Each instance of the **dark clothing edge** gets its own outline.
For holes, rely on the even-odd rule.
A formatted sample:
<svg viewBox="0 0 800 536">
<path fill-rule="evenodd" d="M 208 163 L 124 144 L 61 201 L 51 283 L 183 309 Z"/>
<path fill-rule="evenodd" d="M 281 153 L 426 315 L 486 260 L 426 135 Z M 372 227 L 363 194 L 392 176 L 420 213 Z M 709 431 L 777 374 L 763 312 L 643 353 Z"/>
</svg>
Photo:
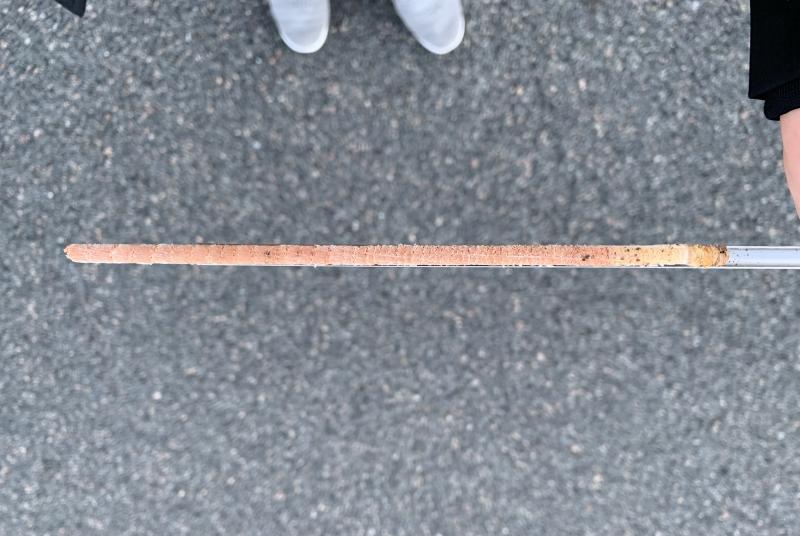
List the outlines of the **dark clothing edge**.
<svg viewBox="0 0 800 536">
<path fill-rule="evenodd" d="M 86 0 L 55 0 L 60 4 L 66 8 L 73 13 L 81 17 L 84 15 L 86 7 Z"/>
<path fill-rule="evenodd" d="M 764 100 L 764 114 L 768 119 L 777 120 L 783 114 L 794 109 L 800 108 L 800 29 L 800 0 L 751 0 L 751 34 L 749 84 L 748 96 L 753 99 Z"/>
<path fill-rule="evenodd" d="M 772 90 L 764 95 L 764 113 L 767 118 L 774 121 L 779 120 L 782 115 L 796 109 L 800 108 L 800 78 L 799 78 Z"/>
</svg>

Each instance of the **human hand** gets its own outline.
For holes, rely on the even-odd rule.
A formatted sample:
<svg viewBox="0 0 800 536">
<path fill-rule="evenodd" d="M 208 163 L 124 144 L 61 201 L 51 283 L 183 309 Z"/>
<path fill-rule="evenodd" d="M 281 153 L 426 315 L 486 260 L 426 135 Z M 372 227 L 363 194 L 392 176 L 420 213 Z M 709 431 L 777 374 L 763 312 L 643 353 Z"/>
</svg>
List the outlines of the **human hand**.
<svg viewBox="0 0 800 536">
<path fill-rule="evenodd" d="M 800 217 L 800 109 L 796 109 L 781 116 L 780 121 L 783 144 L 784 160 L 784 167 L 790 191 L 794 201 L 796 210 Z"/>
</svg>

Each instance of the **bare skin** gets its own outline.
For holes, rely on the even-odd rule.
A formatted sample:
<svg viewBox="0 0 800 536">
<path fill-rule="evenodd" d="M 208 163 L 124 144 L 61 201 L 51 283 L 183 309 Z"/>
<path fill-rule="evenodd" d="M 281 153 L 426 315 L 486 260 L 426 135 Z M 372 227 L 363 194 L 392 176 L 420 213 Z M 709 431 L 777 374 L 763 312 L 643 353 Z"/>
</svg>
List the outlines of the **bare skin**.
<svg viewBox="0 0 800 536">
<path fill-rule="evenodd" d="M 781 116 L 780 120 L 784 154 L 784 168 L 786 173 L 789 189 L 793 198 L 798 215 L 800 216 L 800 109 L 797 109 Z"/>
</svg>

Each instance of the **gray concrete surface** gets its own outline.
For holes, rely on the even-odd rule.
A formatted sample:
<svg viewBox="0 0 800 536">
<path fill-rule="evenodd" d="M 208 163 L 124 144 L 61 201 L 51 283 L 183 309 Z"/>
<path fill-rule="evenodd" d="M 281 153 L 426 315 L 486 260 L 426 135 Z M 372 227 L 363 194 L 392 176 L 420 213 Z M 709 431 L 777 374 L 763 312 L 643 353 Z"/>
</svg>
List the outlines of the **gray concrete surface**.
<svg viewBox="0 0 800 536">
<path fill-rule="evenodd" d="M 24 0 L 0 4 L 0 525 L 1 534 L 324 534 L 403 535 L 534 534 L 789 535 L 800 525 L 800 376 L 797 274 L 604 271 L 216 269 L 70 266 L 60 251 L 70 241 L 425 243 L 585 242 L 638 243 L 690 241 L 768 244 L 796 244 L 798 226 L 782 181 L 777 127 L 761 118 L 759 105 L 746 100 L 748 5 L 742 1 L 467 1 L 468 34 L 462 49 L 443 59 L 426 54 L 403 29 L 388 1 L 334 0 L 333 31 L 322 53 L 302 58 L 282 48 L 262 1 L 92 1 L 85 20 L 77 21 L 48 0 Z"/>
</svg>

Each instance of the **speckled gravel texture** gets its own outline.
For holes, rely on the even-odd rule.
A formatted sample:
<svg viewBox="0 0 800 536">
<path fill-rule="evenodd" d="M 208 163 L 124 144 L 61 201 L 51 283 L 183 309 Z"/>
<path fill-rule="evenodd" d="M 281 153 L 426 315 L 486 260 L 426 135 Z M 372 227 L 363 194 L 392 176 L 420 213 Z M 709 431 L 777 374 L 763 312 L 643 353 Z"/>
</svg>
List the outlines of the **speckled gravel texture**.
<svg viewBox="0 0 800 536">
<path fill-rule="evenodd" d="M 749 6 L 742 0 L 575 1 L 467 0 L 468 37 L 457 53 L 441 58 L 427 54 L 405 30 L 387 0 L 334 0 L 330 41 L 319 54 L 303 58 L 282 47 L 265 5 L 259 1 L 95 0 L 80 21 L 48 0 L 0 3 L 0 532 L 4 535 L 178 534 L 397 535 L 790 535 L 800 526 L 800 351 L 798 274 L 773 272 L 313 269 L 88 266 L 68 264 L 61 251 L 68 242 L 597 243 L 719 242 L 769 245 L 798 243 L 798 224 L 781 176 L 778 130 L 746 96 Z"/>
</svg>

